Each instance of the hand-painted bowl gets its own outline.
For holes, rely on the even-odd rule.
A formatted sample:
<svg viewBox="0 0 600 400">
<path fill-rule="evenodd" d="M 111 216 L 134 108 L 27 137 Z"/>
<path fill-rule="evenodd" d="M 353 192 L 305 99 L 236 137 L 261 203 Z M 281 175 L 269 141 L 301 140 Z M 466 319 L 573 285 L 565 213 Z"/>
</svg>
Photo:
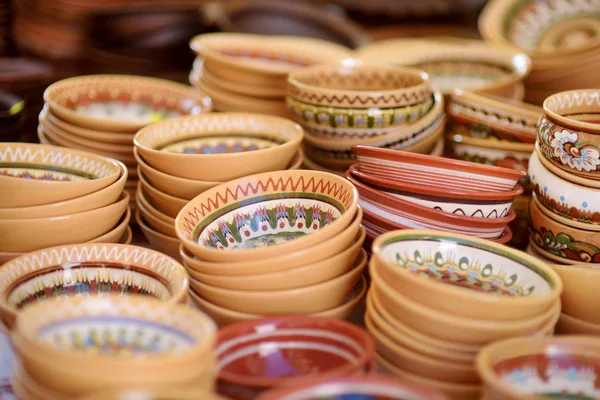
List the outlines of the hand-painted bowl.
<svg viewBox="0 0 600 400">
<path fill-rule="evenodd" d="M 171 237 L 152 228 L 143 218 L 138 208 L 135 213 L 135 220 L 152 248 L 177 260 L 177 261 L 182 261 L 179 253 L 180 241 L 175 237 Z"/>
<path fill-rule="evenodd" d="M 379 236 L 373 243 L 371 263 L 376 261 L 380 275 L 390 286 L 402 289 L 402 295 L 433 309 L 464 317 L 503 321 L 510 321 L 536 317 L 549 309 L 558 302 L 563 289 L 561 279 L 550 267 L 534 258 L 505 246 L 467 236 L 429 231 L 404 230 L 391 232 Z"/>
<path fill-rule="evenodd" d="M 282 317 L 249 321 L 233 324 L 220 330 L 216 347 L 214 353 L 217 359 L 219 381 L 227 384 L 262 389 L 300 384 L 307 378 L 317 377 L 324 380 L 350 376 L 358 373 L 370 364 L 374 351 L 374 344 L 366 331 L 345 321 L 319 317 L 307 317 Z"/>
<path fill-rule="evenodd" d="M 600 396 L 600 383 L 597 377 L 600 373 L 600 339 L 582 336 L 571 337 L 535 338 L 518 338 L 501 341 L 485 347 L 477 357 L 477 368 L 491 399 L 518 400 L 526 397 L 591 399 Z"/>
<path fill-rule="evenodd" d="M 285 169 L 290 163 L 296 153 L 303 138 L 303 131 L 300 126 L 289 120 L 278 117 L 259 114 L 243 113 L 216 113 L 181 118 L 154 124 L 139 131 L 133 139 L 139 153 L 149 165 L 160 171 L 180 178 L 216 182 L 223 182 L 252 174 Z"/>
<path fill-rule="evenodd" d="M 208 190 L 195 198 L 184 207 L 176 218 L 176 231 L 178 237 L 189 251 L 203 260 L 223 262 L 262 259 L 304 249 L 333 237 L 345 229 L 355 217 L 358 201 L 357 191 L 350 182 L 336 175 L 313 171 L 297 170 L 293 171 L 279 171 L 249 176 L 228 182 Z"/>
<path fill-rule="evenodd" d="M 53 114 L 68 123 L 87 129 L 114 132 L 134 132 L 151 123 L 185 115 L 194 115 L 212 110 L 210 97 L 190 87 L 177 83 L 155 78 L 121 75 L 91 75 L 71 78 L 59 81 L 49 86 L 44 93 L 44 100 Z"/>
<path fill-rule="evenodd" d="M 104 294 L 137 295 L 154 297 L 171 304 L 181 302 L 188 290 L 188 277 L 182 265 L 158 252 L 140 247 L 114 244 L 82 244 L 49 248 L 29 253 L 4 264 L 0 270 L 0 311 L 3 320 L 12 325 L 17 313 L 31 304 L 56 297 L 86 296 L 92 294 Z"/>
<path fill-rule="evenodd" d="M 75 150 L 44 145 L 17 143 L 0 143 L 0 185 L 2 189 L 0 196 L 0 208 L 28 207 L 48 204 L 77 198 L 103 189 L 114 183 L 123 173 L 120 164 L 113 160 L 101 157 L 91 153 Z"/>
<path fill-rule="evenodd" d="M 148 387 L 160 385 L 183 385 L 201 377 L 213 368 L 210 352 L 216 337 L 216 326 L 207 316 L 186 306 L 167 304 L 151 298 L 112 296 L 95 296 L 68 299 L 51 299 L 31 305 L 18 315 L 16 329 L 12 337 L 15 350 L 31 377 L 41 384 L 68 395 L 79 395 L 109 388 L 117 389 L 135 386 Z"/>
<path fill-rule="evenodd" d="M 562 312 L 561 315 L 556 326 L 556 335 L 577 335 L 600 336 L 600 324 L 595 324 L 576 318 Z"/>
<path fill-rule="evenodd" d="M 574 265 L 550 265 L 562 280 L 564 289 L 561 296 L 562 307 L 562 311 L 570 316 L 592 323 L 600 325 L 600 316 L 597 309 L 597 305 L 600 304 L 600 295 L 596 289 L 600 283 L 600 266 L 594 266 L 586 264 L 578 264 Z"/>
<path fill-rule="evenodd" d="M 596 189 L 600 189 L 600 181 L 598 180 L 583 177 L 576 175 L 557 166 L 553 163 L 546 157 L 545 153 L 543 153 L 539 142 L 537 142 L 535 146 L 535 150 L 538 156 L 539 161 L 543 164 L 544 167 L 554 175 L 561 178 L 565 181 L 567 181 L 580 186 Z"/>
</svg>

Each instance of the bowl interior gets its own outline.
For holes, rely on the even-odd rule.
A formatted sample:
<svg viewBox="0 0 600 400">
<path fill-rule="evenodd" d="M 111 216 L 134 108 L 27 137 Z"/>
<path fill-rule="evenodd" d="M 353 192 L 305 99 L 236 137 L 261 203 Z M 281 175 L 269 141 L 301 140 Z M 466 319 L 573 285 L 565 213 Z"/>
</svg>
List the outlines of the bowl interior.
<svg viewBox="0 0 600 400">
<path fill-rule="evenodd" d="M 327 89 L 362 91 L 395 90 L 403 88 L 407 88 L 419 85 L 425 82 L 424 78 L 418 73 L 408 73 L 404 70 L 389 68 L 355 68 L 345 69 L 323 68 L 318 68 L 311 71 L 303 71 L 293 74 L 293 79 L 302 84 Z"/>
<path fill-rule="evenodd" d="M 481 87 L 505 78 L 513 72 L 508 68 L 503 66 L 476 60 L 446 59 L 441 60 L 431 61 L 415 64 L 414 66 L 423 70 L 429 74 L 433 85 L 443 91 L 459 87 L 463 89 L 473 89 Z"/>
</svg>

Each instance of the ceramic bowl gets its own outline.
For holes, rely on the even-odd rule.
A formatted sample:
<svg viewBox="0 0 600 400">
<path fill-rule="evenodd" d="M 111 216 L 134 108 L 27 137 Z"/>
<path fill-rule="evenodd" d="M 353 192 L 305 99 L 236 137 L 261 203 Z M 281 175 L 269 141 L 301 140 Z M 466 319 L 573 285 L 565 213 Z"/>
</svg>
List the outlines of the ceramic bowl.
<svg viewBox="0 0 600 400">
<path fill-rule="evenodd" d="M 328 318 L 302 316 L 304 317 L 282 317 L 242 322 L 223 328 L 219 331 L 218 340 L 214 353 L 217 359 L 219 380 L 227 384 L 262 389 L 300 384 L 307 378 L 317 376 L 323 380 L 354 375 L 368 366 L 373 356 L 374 344 L 367 332 L 347 322 Z M 267 354 L 260 350 L 266 345 L 272 350 Z"/>
<path fill-rule="evenodd" d="M 0 219 L 0 235 L 3 239 L 0 243 L 0 252 L 25 252 L 53 246 L 85 242 L 107 233 L 115 227 L 126 211 L 129 203 L 129 194 L 122 192 L 117 202 L 101 208 L 70 214 L 50 217 L 17 219 Z"/>
<path fill-rule="evenodd" d="M 562 280 L 564 289 L 561 295 L 562 311 L 570 316 L 595 324 L 600 325 L 600 317 L 597 312 L 595 305 L 598 304 L 597 293 L 595 289 L 600 278 L 600 266 L 592 266 L 584 264 L 566 266 L 562 265 L 550 265 Z"/>
<path fill-rule="evenodd" d="M 498 141 L 492 138 L 484 139 L 480 138 L 476 138 L 456 132 L 449 131 L 446 135 L 446 139 L 449 145 L 449 148 L 454 157 L 466 161 L 472 161 L 478 163 L 507 168 L 515 169 L 523 172 L 527 172 L 528 161 L 535 148 L 535 144 L 531 143 L 519 143 L 503 141 Z M 527 175 L 518 181 L 524 186 L 527 181 Z"/>
<path fill-rule="evenodd" d="M 358 235 L 363 215 L 362 209 L 358 208 L 354 218 L 347 228 L 335 236 L 307 248 L 266 259 L 261 258 L 231 262 L 210 262 L 197 258 L 182 245 L 179 252 L 189 270 L 203 274 L 231 276 L 242 276 L 246 275 L 272 273 L 309 265 L 320 262 L 329 258 L 333 255 L 341 253 L 351 245 Z"/>
<path fill-rule="evenodd" d="M 365 146 L 357 146 L 352 148 L 357 156 L 362 171 L 371 175 L 385 179 L 436 188 L 440 190 L 450 189 L 489 192 L 508 191 L 513 190 L 519 180 L 526 175 L 525 172 L 451 159 L 369 147 Z"/>
<path fill-rule="evenodd" d="M 179 252 L 180 241 L 176 237 L 172 237 L 162 233 L 152 228 L 142 217 L 140 210 L 136 210 L 135 219 L 136 222 L 142 231 L 152 248 L 177 260 L 180 261 L 181 259 Z"/>
<path fill-rule="evenodd" d="M 174 218 L 172 223 L 167 222 L 157 216 L 138 199 L 136 199 L 136 206 L 140 213 L 141 218 L 147 223 L 149 227 L 165 235 L 175 238 L 176 236 L 174 225 Z"/>
<path fill-rule="evenodd" d="M 595 324 L 567 315 L 569 314 L 562 313 L 560 317 L 556 326 L 556 335 L 585 335 L 600 336 L 600 324 Z"/>
<path fill-rule="evenodd" d="M 427 231 L 404 230 L 391 232 L 380 236 L 373 242 L 371 263 L 376 262 L 378 270 L 385 282 L 396 288 L 402 288 L 402 295 L 433 309 L 464 317 L 503 321 L 520 320 L 537 316 L 548 310 L 559 300 L 563 287 L 560 277 L 548 266 L 534 258 L 505 246 L 467 236 Z"/>
<path fill-rule="evenodd" d="M 569 396 L 581 398 L 597 398 L 600 386 L 596 377 L 600 369 L 600 338 L 572 336 L 574 337 L 536 338 L 519 338 L 502 341 L 485 347 L 477 357 L 477 367 L 491 399 L 520 399 L 526 396 L 546 397 L 559 396 Z"/>
<path fill-rule="evenodd" d="M 91 75 L 65 79 L 49 86 L 44 93 L 44 99 L 53 115 L 69 123 L 87 129 L 114 132 L 134 132 L 151 123 L 175 117 L 211 111 L 211 99 L 205 95 L 184 85 L 156 78 L 121 75 Z"/>
<path fill-rule="evenodd" d="M 147 198 L 161 213 L 165 214 L 171 218 L 175 218 L 181 210 L 188 202 L 188 200 L 172 196 L 162 192 L 151 185 L 146 179 L 141 169 L 138 166 L 138 174 L 139 184 L 141 187 L 143 192 Z"/>
<path fill-rule="evenodd" d="M 144 388 L 133 388 L 117 390 L 104 390 L 85 396 L 79 397 L 80 400 L 134 400 L 140 398 L 147 400 L 172 399 L 185 400 L 195 400 L 199 399 L 208 400 L 227 400 L 222 397 L 205 389 L 189 389 L 178 387 L 170 387 L 172 388 L 151 390 Z"/>
<path fill-rule="evenodd" d="M 67 303 L 62 299 L 51 299 L 31 305 L 17 316 L 17 329 L 12 336 L 15 350 L 29 374 L 39 383 L 67 395 L 77 395 L 105 389 L 109 387 L 114 389 L 145 385 L 149 388 L 156 385 L 185 384 L 204 375 L 213 368 L 209 353 L 216 339 L 216 326 L 207 316 L 184 305 L 171 305 L 149 298 L 112 296 L 71 298 Z M 50 361 L 61 361 L 61 367 L 53 368 L 54 363 Z M 64 365 L 77 365 L 77 368 L 68 368 Z"/>
<path fill-rule="evenodd" d="M 256 114 L 240 113 L 217 113 L 180 118 L 151 125 L 139 131 L 134 139 L 134 143 L 139 153 L 149 165 L 167 174 L 186 179 L 217 182 L 223 182 L 251 174 L 284 169 L 290 164 L 303 138 L 303 132 L 300 126 L 288 120 L 279 117 Z"/>
<path fill-rule="evenodd" d="M 538 158 L 544 167 L 554 175 L 563 179 L 564 180 L 584 187 L 596 189 L 600 189 L 600 181 L 592 179 L 581 177 L 565 170 L 560 168 L 550 161 L 542 151 L 541 147 L 538 141 L 535 146 L 535 151 L 537 152 Z"/>
<path fill-rule="evenodd" d="M 345 303 L 348 296 L 352 292 L 360 278 L 366 266 L 367 258 L 366 252 L 361 252 L 347 272 L 328 280 L 314 284 L 291 289 L 269 290 L 247 290 L 225 289 L 209 285 L 196 280 L 191 276 L 190 286 L 201 297 L 219 306 L 235 311 L 252 314 L 275 315 L 310 314 L 337 307 Z"/>
<path fill-rule="evenodd" d="M 128 206 L 125 212 L 115 227 L 111 230 L 105 234 L 88 241 L 85 243 L 121 243 L 125 240 L 124 236 L 128 235 L 128 229 L 131 218 L 131 208 Z"/>
<path fill-rule="evenodd" d="M 348 226 L 356 214 L 358 195 L 352 184 L 339 176 L 313 171 L 298 170 L 294 171 L 279 171 L 249 176 L 228 182 L 206 191 L 192 200 L 181 210 L 176 219 L 176 232 L 185 247 L 196 256 L 207 261 L 229 262 L 271 257 L 307 248 L 337 235 Z"/>
<path fill-rule="evenodd" d="M 0 271 L 0 310 L 3 320 L 12 325 L 17 313 L 33 303 L 56 297 L 112 293 L 126 295 L 135 295 L 150 296 L 169 303 L 179 303 L 185 297 L 188 287 L 188 279 L 184 268 L 174 260 L 155 251 L 133 246 L 113 244 L 84 244 L 49 248 L 29 253 L 5 263 Z"/>
<path fill-rule="evenodd" d="M 175 218 L 169 216 L 165 214 L 156 208 L 148 199 L 141 182 L 139 180 L 138 182 L 135 194 L 136 205 L 141 205 L 147 212 L 151 214 L 156 218 L 174 227 L 175 222 Z"/>
<path fill-rule="evenodd" d="M 117 162 L 86 152 L 44 145 L 17 143 L 0 143 L 0 161 L 2 166 L 0 170 L 0 184 L 3 189 L 0 198 L 0 208 L 27 207 L 59 202 L 87 195 L 107 187 L 117 181 L 124 171 Z"/>
</svg>

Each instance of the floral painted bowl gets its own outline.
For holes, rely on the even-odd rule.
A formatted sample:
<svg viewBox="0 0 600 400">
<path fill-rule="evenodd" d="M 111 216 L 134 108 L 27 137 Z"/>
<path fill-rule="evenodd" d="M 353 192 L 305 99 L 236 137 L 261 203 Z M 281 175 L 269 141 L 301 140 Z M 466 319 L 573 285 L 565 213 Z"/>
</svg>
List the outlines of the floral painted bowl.
<svg viewBox="0 0 600 400">
<path fill-rule="evenodd" d="M 554 271 L 558 274 L 562 281 L 564 289 L 561 296 L 562 308 L 562 312 L 579 319 L 595 324 L 600 325 L 600 317 L 596 306 L 600 301 L 598 292 L 596 289 L 600 283 L 600 266 L 595 266 L 587 264 L 577 264 L 575 265 L 551 265 Z"/>
<path fill-rule="evenodd" d="M 249 176 L 228 182 L 208 190 L 195 198 L 182 209 L 175 221 L 177 235 L 187 249 L 202 260 L 223 262 L 262 259 L 307 248 L 337 235 L 345 229 L 354 218 L 358 204 L 358 193 L 350 182 L 336 175 L 314 171 L 297 170 L 293 171 L 279 171 Z"/>
<path fill-rule="evenodd" d="M 114 389 L 140 386 L 149 388 L 160 385 L 187 384 L 214 369 L 210 353 L 216 338 L 216 326 L 207 316 L 184 305 L 167 304 L 148 297 L 110 296 L 72 298 L 67 302 L 62 299 L 51 299 L 31 305 L 17 315 L 17 325 L 12 337 L 15 350 L 31 377 L 41 384 L 67 395 L 79 395 L 105 389 L 109 387 Z"/>
<path fill-rule="evenodd" d="M 156 78 L 122 75 L 92 75 L 70 78 L 59 81 L 49 86 L 44 93 L 44 100 L 48 105 L 51 113 L 68 123 L 87 129 L 112 132 L 135 132 L 145 126 L 155 122 L 186 115 L 193 115 L 210 111 L 212 106 L 210 98 L 197 90 L 184 85 Z"/>
<path fill-rule="evenodd" d="M 29 253 L 4 264 L 0 270 L 0 310 L 3 320 L 12 325 L 17 313 L 31 304 L 56 297 L 86 296 L 92 294 L 112 294 L 150 296 L 169 303 L 177 303 L 182 301 L 188 289 L 188 278 L 183 266 L 167 256 L 152 250 L 134 246 L 111 244 L 83 244 L 49 248 Z"/>
<path fill-rule="evenodd" d="M 122 167 L 116 161 L 81 151 L 44 145 L 17 143 L 0 143 L 0 185 L 2 189 L 0 196 L 0 208 L 7 208 L 37 206 L 68 200 L 87 195 L 107 187 L 117 181 L 123 172 Z"/>
<path fill-rule="evenodd" d="M 151 125 L 139 131 L 133 139 L 139 153 L 150 166 L 167 174 L 186 179 L 219 182 L 223 182 L 251 174 L 285 169 L 290 163 L 296 153 L 303 138 L 303 129 L 298 125 L 281 117 L 246 113 L 218 113 L 180 118 Z"/>
<path fill-rule="evenodd" d="M 467 236 L 427 231 L 404 230 L 392 232 L 380 236 L 373 242 L 371 263 L 376 260 L 381 275 L 388 284 L 402 289 L 402 294 L 428 307 L 461 316 L 503 321 L 517 320 L 536 316 L 546 311 L 559 301 L 563 288 L 560 278 L 550 267 L 534 258 L 505 246 Z"/>
<path fill-rule="evenodd" d="M 533 338 L 521 338 L 509 339 L 486 346 L 479 354 L 476 362 L 478 371 L 483 381 L 490 399 L 515 400 L 526 397 L 551 398 L 597 399 L 600 395 L 600 383 L 597 377 L 600 373 L 600 339 L 582 336 L 571 337 Z"/>
</svg>

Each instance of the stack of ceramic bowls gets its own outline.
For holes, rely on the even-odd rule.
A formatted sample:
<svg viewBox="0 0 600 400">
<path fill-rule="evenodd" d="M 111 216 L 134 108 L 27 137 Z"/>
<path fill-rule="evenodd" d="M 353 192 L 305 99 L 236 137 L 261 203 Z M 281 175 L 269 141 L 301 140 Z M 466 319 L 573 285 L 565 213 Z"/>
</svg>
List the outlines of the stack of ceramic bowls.
<svg viewBox="0 0 600 400">
<path fill-rule="evenodd" d="M 532 58 L 532 72 L 525 80 L 527 101 L 541 105 L 545 98 L 555 93 L 567 90 L 591 88 L 600 86 L 600 77 L 596 72 L 600 66 L 600 43 L 598 36 L 600 21 L 600 5 L 596 0 L 580 1 L 493 0 L 489 2 L 480 17 L 479 28 L 481 35 L 488 41 L 509 46 L 527 53 Z"/>
<path fill-rule="evenodd" d="M 562 92 L 549 97 L 544 103 L 544 115 L 539 119 L 537 148 L 530 161 L 529 172 L 534 189 L 533 200 L 530 207 L 531 239 L 532 250 L 539 255 L 556 263 L 565 264 L 587 263 L 600 264 L 600 191 L 600 89 Z"/>
<path fill-rule="evenodd" d="M 360 196 L 360 205 L 364 211 L 363 224 L 367 232 L 368 242 L 388 231 L 403 229 L 432 229 L 470 235 L 503 243 L 511 241 L 512 232 L 508 225 L 516 217 L 511 203 L 524 191 L 517 183 L 525 174 L 519 171 L 438 157 L 355 145 L 354 149 L 359 161 L 346 172 L 346 176 L 358 189 Z"/>
<path fill-rule="evenodd" d="M 495 400 L 495 399 L 510 400 L 550 398 L 595 399 L 600 398 L 600 385 L 597 380 L 600 373 L 600 338 L 591 336 L 570 336 L 572 337 L 538 338 L 517 338 L 498 342 L 484 348 L 477 358 L 477 370 L 484 383 L 484 399 Z"/>
<path fill-rule="evenodd" d="M 170 304 L 188 302 L 188 278 L 184 267 L 171 258 L 152 250 L 134 246 L 104 243 L 98 244 L 91 243 L 78 245 L 66 245 L 39 250 L 16 258 L 4 264 L 0 270 L 0 318 L 9 328 L 13 327 L 17 314 L 29 305 L 57 297 L 76 297 L 100 294 L 114 294 L 128 296 L 145 296 L 158 299 Z"/>
<path fill-rule="evenodd" d="M 129 196 L 124 190 L 128 174 L 125 166 L 117 161 L 86 152 L 43 145 L 15 143 L 0 143 L 0 150 L 0 264 L 24 253 L 52 246 L 88 242 L 130 242 L 131 234 L 128 225 L 130 219 Z"/>
<path fill-rule="evenodd" d="M 438 40 L 430 39 L 395 39 L 377 42 L 371 44 L 357 51 L 356 56 L 365 64 L 382 63 L 403 66 L 410 66 L 421 69 L 429 74 L 433 86 L 442 91 L 444 95 L 451 95 L 454 89 L 464 89 L 513 99 L 522 100 L 524 96 L 524 89 L 523 80 L 528 74 L 531 68 L 531 61 L 527 55 L 517 50 L 480 41 L 452 38 L 448 41 L 443 38 Z"/>
<path fill-rule="evenodd" d="M 203 115 L 178 118 L 154 124 L 139 131 L 134 140 L 138 169 L 139 185 L 136 199 L 138 206 L 137 220 L 145 235 L 154 248 L 179 259 L 179 243 L 175 231 L 175 217 L 189 201 L 207 190 L 224 182 L 251 174 L 279 170 L 299 168 L 303 158 L 300 146 L 303 136 L 302 128 L 293 122 L 284 118 L 260 114 L 238 113 L 208 113 Z"/>
<path fill-rule="evenodd" d="M 187 306 L 170 304 L 149 298 L 113 296 L 95 296 L 64 299 L 51 299 L 28 306 L 24 311 L 18 314 L 15 328 L 11 335 L 16 357 L 12 379 L 13 388 L 20 399 L 55 399 L 78 398 L 108 389 L 135 390 L 158 390 L 179 389 L 213 391 L 216 371 L 214 358 L 211 353 L 216 339 L 216 325 L 205 315 Z"/>
<path fill-rule="evenodd" d="M 358 194 L 350 182 L 339 176 L 322 172 L 298 170 L 294 171 L 282 171 L 253 175 L 231 181 L 208 190 L 192 200 L 181 211 L 175 220 L 175 231 L 182 244 L 181 255 L 190 275 L 190 293 L 194 302 L 222 325 L 236 321 L 274 315 L 306 314 L 344 318 L 348 317 L 366 291 L 366 284 L 362 274 L 366 266 L 367 256 L 361 249 L 365 234 L 361 227 L 362 212 L 358 207 Z"/>
<path fill-rule="evenodd" d="M 137 164 L 133 154 L 133 137 L 138 130 L 151 123 L 179 116 L 200 114 L 211 110 L 211 100 L 205 95 L 188 86 L 160 79 L 121 75 L 93 75 L 66 79 L 55 83 L 48 87 L 44 93 L 45 106 L 39 118 L 38 136 L 42 143 L 89 151 L 121 161 L 128 167 L 129 178 L 125 187 L 131 198 L 132 207 L 135 207 L 134 197 L 138 181 L 136 168 Z"/>
<path fill-rule="evenodd" d="M 375 240 L 370 265 L 371 287 L 367 297 L 365 324 L 374 337 L 377 345 L 377 360 L 388 371 L 404 379 L 442 391 L 450 398 L 459 400 L 480 399 L 481 383 L 475 367 L 476 354 L 485 345 L 501 339 L 525 336 L 551 336 L 561 311 L 560 296 L 563 284 L 557 274 L 546 264 L 524 253 L 499 244 L 466 236 L 432 231 L 405 230 L 387 233 Z"/>
<path fill-rule="evenodd" d="M 287 103 L 292 115 L 305 129 L 305 153 L 308 160 L 307 166 L 316 169 L 346 170 L 356 160 L 351 146 L 360 144 L 419 153 L 429 153 L 434 149 L 444 130 L 445 124 L 444 101 L 440 94 L 432 91 L 427 74 L 419 70 L 380 66 L 370 67 L 338 67 L 318 66 L 300 70 L 290 74 L 288 82 L 289 90 Z"/>
<path fill-rule="evenodd" d="M 267 390 L 301 384 L 314 379 L 325 380 L 355 376 L 372 372 L 375 347 L 372 339 L 365 330 L 347 322 L 336 319 L 311 317 L 297 317 L 291 316 L 242 322 L 220 329 L 214 353 L 217 361 L 218 373 L 218 392 L 229 398 L 240 400 L 253 400 Z"/>
<path fill-rule="evenodd" d="M 286 81 L 289 73 L 299 68 L 320 64 L 341 65 L 342 61 L 351 55 L 350 50 L 343 46 L 323 40 L 297 37 L 224 33 L 202 34 L 192 40 L 190 46 L 198 56 L 190 76 L 191 84 L 205 92 L 213 99 L 215 109 L 220 111 L 255 112 L 283 116 L 289 116 L 285 105 Z"/>
</svg>

